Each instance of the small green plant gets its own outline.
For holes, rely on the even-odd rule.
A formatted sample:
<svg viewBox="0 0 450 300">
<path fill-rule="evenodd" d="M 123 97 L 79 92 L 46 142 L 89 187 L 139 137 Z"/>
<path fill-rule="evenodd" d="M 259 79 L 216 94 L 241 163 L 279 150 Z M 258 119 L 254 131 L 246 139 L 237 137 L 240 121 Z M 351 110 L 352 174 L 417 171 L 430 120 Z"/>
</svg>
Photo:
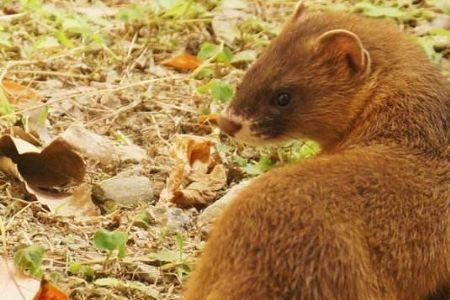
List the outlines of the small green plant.
<svg viewBox="0 0 450 300">
<path fill-rule="evenodd" d="M 42 262 L 45 251 L 44 247 L 37 245 L 32 245 L 27 247 L 20 249 L 15 253 L 14 258 L 14 262 L 17 267 L 22 270 L 27 270 L 32 275 L 37 277 L 41 277 L 43 273 L 42 266 Z"/>
<path fill-rule="evenodd" d="M 206 13 L 206 9 L 197 1 L 191 0 L 185 1 L 187 0 L 176 0 L 173 4 L 169 6 L 163 15 L 164 17 L 175 18 L 197 18 L 202 16 Z"/>
<path fill-rule="evenodd" d="M 162 263 L 161 269 L 166 270 L 173 270 L 175 273 L 179 281 L 181 282 L 183 277 L 189 273 L 191 269 L 192 259 L 186 256 L 183 251 L 185 246 L 185 237 L 178 233 L 175 237 L 175 242 L 176 250 L 167 249 L 163 249 L 157 252 L 151 253 L 147 256 L 152 260 Z"/>
<path fill-rule="evenodd" d="M 294 162 L 300 161 L 309 157 L 313 156 L 319 152 L 320 150 L 320 145 L 315 142 L 311 141 L 307 141 L 303 143 L 300 143 L 297 142 L 291 145 L 290 149 L 291 149 L 290 157 L 289 161 Z"/>
<path fill-rule="evenodd" d="M 89 281 L 91 281 L 94 277 L 94 271 L 90 266 L 75 262 L 71 262 L 69 266 L 69 269 L 72 274 L 80 274 Z"/>
<path fill-rule="evenodd" d="M 207 42 L 206 42 L 201 45 L 200 50 L 197 55 L 198 56 L 200 60 L 204 61 L 208 60 L 215 61 L 223 63 L 230 64 L 233 58 L 233 54 L 229 48 L 225 46 L 217 45 Z"/>
<path fill-rule="evenodd" d="M 124 258 L 126 254 L 126 244 L 128 240 L 128 233 L 120 231 L 116 231 L 112 232 L 104 229 L 101 229 L 94 234 L 93 240 L 94 246 L 99 249 L 108 251 L 108 259 L 112 255 L 113 251 L 118 250 L 118 258 Z"/>
<path fill-rule="evenodd" d="M 265 156 L 261 156 L 258 162 L 254 163 L 250 163 L 244 166 L 243 168 L 244 172 L 245 172 L 250 175 L 259 175 L 266 172 L 271 169 L 275 166 L 275 161 L 269 157 Z"/>
<path fill-rule="evenodd" d="M 144 210 L 140 212 L 134 217 L 133 224 L 135 226 L 140 227 L 146 229 L 150 227 L 151 220 L 149 215 L 147 211 Z"/>
<path fill-rule="evenodd" d="M 213 100 L 220 103 L 224 103 L 229 102 L 232 98 L 234 94 L 232 87 L 228 84 L 222 81 L 217 79 L 213 79 L 206 84 L 197 88 L 197 92 L 201 93 L 202 94 L 208 93 L 212 95 Z"/>
</svg>

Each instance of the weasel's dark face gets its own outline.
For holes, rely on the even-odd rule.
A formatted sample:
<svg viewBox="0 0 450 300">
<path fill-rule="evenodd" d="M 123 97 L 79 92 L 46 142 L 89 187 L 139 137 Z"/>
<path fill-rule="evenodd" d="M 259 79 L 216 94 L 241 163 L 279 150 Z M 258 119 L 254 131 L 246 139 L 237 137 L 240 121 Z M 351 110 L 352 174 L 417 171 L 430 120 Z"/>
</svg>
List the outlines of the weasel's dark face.
<svg viewBox="0 0 450 300">
<path fill-rule="evenodd" d="M 298 18 L 288 23 L 283 32 L 277 37 L 248 71 L 237 89 L 235 99 L 223 113 L 219 121 L 219 125 L 223 131 L 241 141 L 253 144 L 275 143 L 291 139 L 312 139 L 324 145 L 337 141 L 349 125 L 356 108 L 354 104 L 370 70 L 370 57 L 355 34 L 346 30 L 335 28 L 325 22 L 320 14 Z"/>
</svg>

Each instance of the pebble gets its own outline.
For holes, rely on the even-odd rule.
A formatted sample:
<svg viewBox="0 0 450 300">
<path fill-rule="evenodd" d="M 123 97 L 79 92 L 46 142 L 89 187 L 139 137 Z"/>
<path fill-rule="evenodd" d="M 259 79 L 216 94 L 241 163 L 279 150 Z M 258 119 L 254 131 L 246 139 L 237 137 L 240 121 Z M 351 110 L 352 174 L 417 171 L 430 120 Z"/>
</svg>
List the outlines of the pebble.
<svg viewBox="0 0 450 300">
<path fill-rule="evenodd" d="M 94 187 L 93 192 L 94 196 L 101 201 L 113 201 L 119 205 L 128 207 L 133 206 L 140 201 L 145 201 L 150 202 L 154 196 L 154 192 L 153 185 L 149 179 L 144 176 L 131 175 L 129 176 L 119 175 L 104 181 Z"/>
<path fill-rule="evenodd" d="M 205 233 L 209 232 L 211 228 L 213 223 L 217 218 L 223 211 L 236 197 L 242 190 L 246 188 L 248 185 L 256 179 L 254 178 L 242 181 L 238 184 L 232 187 L 226 194 L 209 206 L 199 215 L 197 224 L 200 229 Z"/>
</svg>

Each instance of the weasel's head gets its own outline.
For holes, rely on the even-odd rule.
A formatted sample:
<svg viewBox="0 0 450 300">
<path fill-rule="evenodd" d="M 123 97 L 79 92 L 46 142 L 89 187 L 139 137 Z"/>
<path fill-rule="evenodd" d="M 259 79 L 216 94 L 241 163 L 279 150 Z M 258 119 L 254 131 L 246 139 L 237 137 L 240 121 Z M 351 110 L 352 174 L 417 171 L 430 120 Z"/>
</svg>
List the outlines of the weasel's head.
<svg viewBox="0 0 450 300">
<path fill-rule="evenodd" d="M 327 13 L 310 14 L 305 12 L 305 8 L 300 5 L 280 35 L 276 38 L 272 42 L 248 71 L 237 89 L 235 98 L 219 119 L 219 127 L 226 133 L 244 142 L 256 144 L 276 143 L 291 139 L 312 139 L 325 146 L 339 141 L 351 123 L 357 109 L 355 102 L 367 84 L 370 71 L 370 56 L 357 35 L 349 30 L 341 29 L 351 23 L 345 18 L 355 18 L 347 15 L 334 15 Z"/>
</svg>

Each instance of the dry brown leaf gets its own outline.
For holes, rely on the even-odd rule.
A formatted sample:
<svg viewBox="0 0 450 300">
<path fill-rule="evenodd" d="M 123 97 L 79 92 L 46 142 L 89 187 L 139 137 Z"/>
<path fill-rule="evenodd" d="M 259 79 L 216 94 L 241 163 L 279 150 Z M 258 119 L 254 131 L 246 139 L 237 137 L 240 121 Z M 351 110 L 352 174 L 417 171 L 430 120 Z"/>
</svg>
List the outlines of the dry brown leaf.
<svg viewBox="0 0 450 300">
<path fill-rule="evenodd" d="M 214 144 L 213 142 L 207 139 L 201 137 L 188 135 L 183 135 L 178 138 L 172 148 L 171 153 L 171 158 L 175 160 L 178 163 L 183 163 L 187 169 L 192 169 L 206 173 L 207 170 L 211 162 L 211 148 Z"/>
<path fill-rule="evenodd" d="M 217 192 L 226 184 L 226 171 L 224 167 L 211 153 L 213 142 L 207 139 L 195 136 L 184 135 L 178 137 L 174 144 L 171 152 L 171 156 L 175 163 L 173 170 L 166 182 L 166 186 L 161 193 L 159 200 L 165 202 L 169 201 L 185 207 L 196 206 L 203 206 L 208 204 L 216 198 Z"/>
<path fill-rule="evenodd" d="M 89 158 L 95 159 L 106 165 L 112 161 L 131 161 L 140 162 L 147 158 L 147 154 L 145 150 L 134 144 L 128 145 L 123 145 L 104 136 L 102 136 L 90 131 L 80 124 L 74 124 L 64 131 L 60 136 L 66 142 Z"/>
<path fill-rule="evenodd" d="M 2 82 L 2 86 L 8 97 L 8 101 L 23 111 L 22 116 L 26 125 L 26 131 L 38 136 L 42 142 L 47 143 L 52 141 L 47 129 L 48 125 L 48 121 L 46 120 L 47 110 L 46 106 L 39 106 L 41 97 L 37 94 L 35 90 L 31 88 L 10 80 L 4 79 Z"/>
<path fill-rule="evenodd" d="M 192 182 L 183 189 L 174 192 L 174 196 L 172 202 L 181 206 L 188 206 L 207 205 L 216 197 L 217 193 L 226 183 L 226 172 L 223 165 L 216 165 L 209 174 L 195 173 L 188 177 Z"/>
<path fill-rule="evenodd" d="M 8 96 L 8 99 L 11 104 L 15 104 L 19 103 L 23 101 L 35 101 L 39 100 L 39 97 L 37 93 L 32 88 L 22 85 L 11 80 L 5 79 L 3 79 L 2 84 L 2 86 L 6 92 Z"/>
<path fill-rule="evenodd" d="M 55 140 L 42 150 L 24 140 L 7 135 L 0 138 L 0 170 L 6 172 L 24 182 L 26 188 L 29 193 L 35 196 L 38 201 L 48 206 L 51 212 L 61 216 L 94 216 L 99 214 L 91 199 L 91 190 L 89 186 L 85 185 L 79 186 L 82 183 L 85 173 L 85 164 L 82 158 L 75 152 L 71 146 L 64 141 L 60 139 Z M 54 191 L 68 186 L 77 186 L 72 193 Z"/>
<path fill-rule="evenodd" d="M 33 299 L 34 300 L 69 300 L 69 297 L 64 293 L 57 288 L 57 287 L 46 280 L 42 280 L 41 282 L 39 291 Z"/>
<path fill-rule="evenodd" d="M 184 71 L 190 71 L 196 69 L 201 63 L 200 59 L 196 56 L 191 54 L 186 53 L 182 53 L 182 54 L 172 57 L 161 62 L 162 65 L 169 67 L 171 67 L 177 70 Z"/>
<path fill-rule="evenodd" d="M 15 137 L 19 138 L 26 141 L 31 144 L 38 147 L 38 146 L 42 146 L 42 142 L 36 138 L 33 134 L 30 133 L 25 131 L 25 130 L 18 126 L 13 126 L 11 129 L 11 135 Z"/>
<path fill-rule="evenodd" d="M 57 139 L 41 150 L 35 146 L 21 139 L 7 135 L 0 138 L 0 157 L 9 158 L 17 167 L 17 172 L 9 173 L 28 183 L 30 186 L 44 188 L 64 187 L 69 185 L 80 184 L 84 178 L 85 172 L 85 165 L 83 159 L 75 152 L 71 146 L 61 139 Z M 0 166 L 0 170 L 10 171 L 13 168 L 4 165 L 8 161 L 3 158 Z"/>
<path fill-rule="evenodd" d="M 97 208 L 93 203 L 91 197 L 91 186 L 86 184 L 82 184 L 69 193 L 61 192 L 52 192 L 27 186 L 27 190 L 36 197 L 39 202 L 46 205 L 53 214 L 60 216 L 67 216 L 89 217 L 98 216 L 99 212 Z"/>
<path fill-rule="evenodd" d="M 31 300 L 36 294 L 39 290 L 40 286 L 40 281 L 33 278 L 28 277 L 15 267 L 14 263 L 10 260 L 5 259 L 4 257 L 0 257 L 0 296 L 2 300 L 15 300 L 24 299 Z"/>
</svg>

